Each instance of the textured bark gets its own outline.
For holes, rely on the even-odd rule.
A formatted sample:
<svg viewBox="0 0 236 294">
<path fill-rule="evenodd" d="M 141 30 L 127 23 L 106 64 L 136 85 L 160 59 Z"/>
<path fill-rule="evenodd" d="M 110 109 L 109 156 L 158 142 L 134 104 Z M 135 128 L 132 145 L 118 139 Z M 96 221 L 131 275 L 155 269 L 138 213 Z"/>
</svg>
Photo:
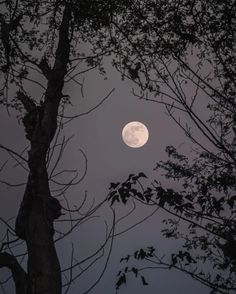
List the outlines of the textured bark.
<svg viewBox="0 0 236 294">
<path fill-rule="evenodd" d="M 26 273 L 17 261 L 17 259 L 13 256 L 7 253 L 0 253 L 0 268 L 5 267 L 7 267 L 10 271 L 11 269 L 12 276 L 15 284 L 16 294 L 27 294 L 27 290 L 28 284 L 27 279 L 27 275 Z"/>
<path fill-rule="evenodd" d="M 50 193 L 46 163 L 46 155 L 57 128 L 57 121 L 58 109 L 62 95 L 62 91 L 64 84 L 64 79 L 69 58 L 70 45 L 69 42 L 69 31 L 71 14 L 70 8 L 66 6 L 64 12 L 62 22 L 59 31 L 59 37 L 54 66 L 47 74 L 48 83 L 44 101 L 41 106 L 36 106 L 30 98 L 19 92 L 18 97 L 24 106 L 26 111 L 23 121 L 25 127 L 26 135 L 30 142 L 30 150 L 28 154 L 28 165 L 30 171 L 26 188 L 16 222 L 16 234 L 26 241 L 28 252 L 28 283 L 29 285 L 27 294 L 61 294 L 61 277 L 60 266 L 55 247 L 53 236 L 54 232 L 53 227 L 53 222 L 60 214 L 60 206 L 58 201 L 52 198 Z"/>
</svg>

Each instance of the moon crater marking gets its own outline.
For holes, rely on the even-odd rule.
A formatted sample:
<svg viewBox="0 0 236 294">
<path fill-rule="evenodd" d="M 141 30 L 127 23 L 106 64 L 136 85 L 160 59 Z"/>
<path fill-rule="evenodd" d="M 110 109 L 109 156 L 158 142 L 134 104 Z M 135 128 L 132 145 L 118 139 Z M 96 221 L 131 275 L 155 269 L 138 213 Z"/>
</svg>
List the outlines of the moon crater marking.
<svg viewBox="0 0 236 294">
<path fill-rule="evenodd" d="M 124 143 L 130 147 L 134 148 L 138 148 L 141 147 L 146 144 L 148 140 L 149 134 L 148 130 L 146 126 L 140 122 L 136 121 L 134 121 L 125 125 L 125 126 L 122 131 L 122 136 Z"/>
</svg>

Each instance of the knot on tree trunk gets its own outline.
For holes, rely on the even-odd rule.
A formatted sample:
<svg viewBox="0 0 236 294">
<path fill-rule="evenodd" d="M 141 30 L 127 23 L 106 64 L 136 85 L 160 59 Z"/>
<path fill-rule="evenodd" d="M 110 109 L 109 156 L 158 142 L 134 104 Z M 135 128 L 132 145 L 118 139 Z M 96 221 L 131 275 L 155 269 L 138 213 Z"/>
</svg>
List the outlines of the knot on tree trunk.
<svg viewBox="0 0 236 294">
<path fill-rule="evenodd" d="M 45 199 L 38 197 L 34 195 L 29 196 L 31 197 L 25 197 L 22 201 L 16 220 L 15 229 L 17 236 L 26 241 L 28 237 L 27 235 L 29 230 L 32 231 L 32 228 L 37 230 L 37 223 L 41 221 L 46 222 L 51 231 L 52 236 L 54 233 L 54 229 L 53 224 L 54 220 L 59 218 L 62 215 L 60 202 L 55 198 L 51 196 L 47 196 Z M 32 215 L 33 211 L 39 205 L 42 207 L 41 212 L 38 217 L 37 222 L 30 217 Z"/>
<path fill-rule="evenodd" d="M 26 138 L 31 141 L 32 141 L 34 135 L 36 130 L 40 130 L 39 129 L 41 126 L 41 121 L 43 117 L 43 108 L 40 106 L 35 106 L 35 107 L 26 113 L 23 119 L 23 123 L 25 128 L 26 136 Z"/>
</svg>

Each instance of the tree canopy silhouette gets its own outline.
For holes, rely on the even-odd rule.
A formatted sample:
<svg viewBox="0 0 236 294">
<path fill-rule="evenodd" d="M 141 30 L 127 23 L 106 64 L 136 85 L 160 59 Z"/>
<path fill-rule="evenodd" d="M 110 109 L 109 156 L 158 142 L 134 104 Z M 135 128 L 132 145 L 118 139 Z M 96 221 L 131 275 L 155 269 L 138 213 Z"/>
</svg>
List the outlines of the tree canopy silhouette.
<svg viewBox="0 0 236 294">
<path fill-rule="evenodd" d="M 60 142 L 60 134 L 64 121 L 63 115 L 65 108 L 70 102 L 70 97 L 63 92 L 65 83 L 76 82 L 81 88 L 82 95 L 83 84 L 76 79 L 79 75 L 96 68 L 103 74 L 102 57 L 111 53 L 99 47 L 99 43 L 106 34 L 114 12 L 119 13 L 124 5 L 123 1 L 78 1 L 68 0 L 42 1 L 9 0 L 1 2 L 0 22 L 1 26 L 0 59 L 0 65 L 2 74 L 0 104 L 6 107 L 9 112 L 12 108 L 18 111 L 19 119 L 23 124 L 25 129 L 25 135 L 29 142 L 29 146 L 22 154 L 1 144 L 0 148 L 10 154 L 22 168 L 29 172 L 24 194 L 15 223 L 15 228 L 1 218 L 1 222 L 6 226 L 6 234 L 1 246 L 0 259 L 0 268 L 6 267 L 10 269 L 15 283 L 16 293 L 22 294 L 53 293 L 57 294 L 62 292 L 62 286 L 66 287 L 66 293 L 75 278 L 72 274 L 72 270 L 89 260 L 91 266 L 104 255 L 104 247 L 109 244 L 108 259 L 110 254 L 115 221 L 112 222 L 111 228 L 107 227 L 106 240 L 91 256 L 75 263 L 72 249 L 71 266 L 62 271 L 69 274 L 67 281 L 62 284 L 61 275 L 61 270 L 55 246 L 55 242 L 64 238 L 80 224 L 92 217 L 94 213 L 105 201 L 87 208 L 87 212 L 80 215 L 80 211 L 86 200 L 86 194 L 80 207 L 71 210 L 65 198 L 63 207 L 60 197 L 65 197 L 65 193 L 71 186 L 79 183 L 86 174 L 86 168 L 83 176 L 79 179 L 77 172 L 72 170 L 57 171 L 57 167 L 63 152 L 70 138 L 64 138 Z M 57 230 L 55 238 L 54 221 L 60 217 L 65 213 L 69 218 L 59 219 L 63 222 L 69 221 L 69 229 L 63 233 Z M 14 249 L 22 245 L 22 240 L 27 244 L 24 252 L 14 254 Z M 59 181 L 58 177 L 69 173 L 71 177 L 67 183 Z M 28 256 L 26 271 L 20 264 L 20 258 Z M 92 289 L 99 280 L 100 276 L 88 291 Z M 106 260 L 102 274 L 108 264 Z M 86 155 L 81 151 L 85 159 L 87 164 Z M 28 159 L 24 154 L 28 150 Z M 7 181 L 3 183 L 12 186 Z M 51 188 L 54 183 L 55 190 Z M 0 169 L 4 170 L 5 164 Z"/>
<path fill-rule="evenodd" d="M 151 1 L 133 1 L 121 23 L 114 23 L 115 47 L 120 56 L 112 62 L 125 78 L 131 79 L 136 84 L 133 91 L 137 98 L 164 106 L 167 113 L 184 132 L 191 142 L 192 150 L 189 156 L 172 146 L 165 148 L 169 159 L 157 163 L 158 179 L 149 185 L 142 179 L 144 175 L 130 175 L 126 181 L 111 189 L 110 198 L 112 205 L 119 201 L 125 204 L 131 199 L 167 212 L 162 233 L 167 238 L 182 241 L 182 247 L 179 251 L 171 253 L 169 257 L 163 258 L 161 252 L 151 247 L 129 255 L 138 260 L 149 261 L 149 266 L 144 265 L 136 268 L 125 265 L 125 270 L 120 272 L 117 283 L 117 289 L 126 282 L 126 275 L 131 273 L 137 278 L 145 268 L 167 269 L 174 268 L 184 272 L 212 289 L 212 293 L 230 293 L 236 290 L 235 268 L 236 262 L 235 256 L 236 232 L 235 214 L 236 162 L 236 106 L 235 95 L 236 91 L 235 18 L 235 1 Z M 161 176 L 167 177 L 169 184 L 162 184 Z M 173 182 L 178 182 L 174 186 L 179 188 L 173 189 Z M 129 262 L 124 258 L 121 262 Z"/>
<path fill-rule="evenodd" d="M 157 169 L 164 171 L 167 179 L 179 181 L 181 189 L 177 191 L 164 187 L 158 180 L 146 188 L 142 183 L 143 173 L 129 176 L 126 182 L 111 185 L 109 197 L 113 207 L 118 200 L 125 204 L 130 198 L 161 209 L 174 217 L 164 220 L 166 226 L 162 232 L 167 238 L 183 239 L 183 249 L 173 253 L 167 261 L 156 254 L 153 246 L 136 251 L 133 257 L 138 260 L 148 260 L 158 267 L 175 268 L 185 272 L 217 292 L 226 293 L 235 290 L 235 149 L 235 9 L 234 0 L 207 1 L 203 0 L 155 1 L 67 0 L 44 1 L 8 0 L 1 3 L 0 21 L 1 25 L 0 62 L 2 74 L 0 104 L 6 107 L 9 112 L 11 108 L 16 109 L 25 128 L 25 135 L 29 142 L 28 158 L 1 144 L 0 148 L 9 153 L 28 173 L 24 196 L 17 216 L 15 228 L 1 218 L 6 227 L 6 234 L 0 250 L 0 267 L 7 267 L 11 270 L 17 293 L 37 294 L 44 293 L 58 294 L 62 292 L 61 269 L 55 248 L 54 223 L 64 212 L 77 214 L 80 208 L 74 210 L 64 207 L 52 194 L 49 182 L 63 186 L 57 191 L 62 197 L 70 186 L 80 181 L 75 174 L 67 184 L 57 183 L 55 169 L 69 139 L 64 139 L 59 144 L 58 137 L 61 129 L 65 107 L 70 103 L 70 97 L 63 92 L 65 83 L 73 81 L 80 85 L 82 94 L 83 84 L 76 80 L 77 76 L 96 68 L 104 75 L 103 57 L 111 56 L 113 64 L 123 77 L 135 81 L 134 95 L 146 101 L 164 105 L 169 115 L 184 131 L 198 149 L 190 159 L 171 146 L 166 149 L 170 159 L 157 165 Z M 66 236 L 78 225 L 95 212 L 105 201 L 89 209 L 84 217 L 70 217 L 71 228 L 65 233 L 57 235 L 58 240 Z M 19 260 L 12 252 L 16 245 L 21 245 L 21 240 L 25 241 L 28 258 L 27 272 L 20 264 Z M 117 289 L 126 282 L 126 276 L 130 271 L 146 285 L 147 281 L 138 268 L 125 268 L 117 281 Z M 114 235 L 115 216 L 111 228 L 107 231 L 105 244 L 92 255 L 91 265 L 104 253 L 103 248 Z M 73 254 L 66 287 L 75 279 L 70 272 L 81 263 L 73 264 Z M 182 225 L 188 229 L 187 233 L 181 232 Z M 53 162 L 54 152 L 58 152 L 58 158 Z M 37 94 L 30 88 L 31 83 L 37 90 Z M 208 265 L 215 269 L 212 275 Z M 130 258 L 126 257 L 122 262 L 128 262 Z"/>
</svg>

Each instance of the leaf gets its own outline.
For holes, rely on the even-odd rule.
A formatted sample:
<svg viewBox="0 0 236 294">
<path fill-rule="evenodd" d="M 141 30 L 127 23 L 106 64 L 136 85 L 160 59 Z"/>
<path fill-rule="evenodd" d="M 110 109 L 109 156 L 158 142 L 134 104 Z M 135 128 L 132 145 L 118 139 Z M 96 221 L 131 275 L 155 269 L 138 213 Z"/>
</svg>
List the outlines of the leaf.
<svg viewBox="0 0 236 294">
<path fill-rule="evenodd" d="M 144 276 L 141 276 L 142 284 L 145 286 L 149 284 L 147 283 L 146 280 Z"/>
<path fill-rule="evenodd" d="M 131 187 L 131 183 L 128 181 L 127 180 L 126 182 L 122 183 L 122 186 L 121 184 L 122 188 L 130 189 Z"/>
<path fill-rule="evenodd" d="M 117 191 L 113 191 L 109 193 L 109 195 L 108 200 L 109 200 L 114 197 L 115 194 L 117 194 Z"/>
<path fill-rule="evenodd" d="M 189 263 L 196 263 L 195 259 L 191 257 L 191 256 L 187 251 L 186 253 L 186 258 Z"/>
<path fill-rule="evenodd" d="M 142 193 L 141 192 L 137 192 L 135 196 L 137 196 L 139 199 L 144 200 L 144 197 Z"/>
<path fill-rule="evenodd" d="M 141 259 L 141 260 L 145 258 L 146 256 L 146 252 L 141 248 L 140 250 L 136 251 L 134 255 L 135 259 Z"/>
<path fill-rule="evenodd" d="M 177 258 L 175 254 L 173 254 L 171 255 L 172 265 L 176 265 L 177 263 Z"/>
<path fill-rule="evenodd" d="M 115 201 L 120 202 L 119 196 L 117 195 L 116 195 L 112 198 L 111 203 L 110 207 L 111 206 L 113 205 Z"/>
<path fill-rule="evenodd" d="M 154 254 L 155 248 L 152 246 L 147 247 L 148 251 L 149 249 L 148 257 L 153 257 L 153 252 Z"/>
<path fill-rule="evenodd" d="M 138 175 L 139 178 L 147 178 L 147 176 L 142 172 L 141 171 Z"/>
<path fill-rule="evenodd" d="M 122 275 L 121 275 L 116 284 L 116 289 L 118 290 L 119 289 L 121 285 L 126 284 L 126 275 L 124 274 Z"/>
<path fill-rule="evenodd" d="M 132 178 L 134 175 L 134 174 L 130 174 L 128 178 L 128 180 L 129 182 L 131 178 L 132 180 Z"/>
<path fill-rule="evenodd" d="M 123 188 L 119 188 L 118 191 L 120 195 L 121 201 L 125 204 L 127 201 L 130 195 L 129 196 L 128 190 Z"/>
<path fill-rule="evenodd" d="M 135 275 L 136 278 L 138 274 L 138 269 L 134 267 L 133 266 L 131 270 Z"/>
<path fill-rule="evenodd" d="M 120 259 L 120 262 L 124 262 L 122 261 L 128 262 L 130 257 L 130 255 L 128 255 L 125 257 Z"/>
<path fill-rule="evenodd" d="M 227 200 L 227 202 L 231 209 L 232 208 L 234 207 L 234 204 L 236 200 L 236 195 L 232 196 Z"/>
<path fill-rule="evenodd" d="M 109 189 L 116 189 L 119 185 L 121 183 L 118 182 L 116 183 L 111 183 Z"/>
</svg>

